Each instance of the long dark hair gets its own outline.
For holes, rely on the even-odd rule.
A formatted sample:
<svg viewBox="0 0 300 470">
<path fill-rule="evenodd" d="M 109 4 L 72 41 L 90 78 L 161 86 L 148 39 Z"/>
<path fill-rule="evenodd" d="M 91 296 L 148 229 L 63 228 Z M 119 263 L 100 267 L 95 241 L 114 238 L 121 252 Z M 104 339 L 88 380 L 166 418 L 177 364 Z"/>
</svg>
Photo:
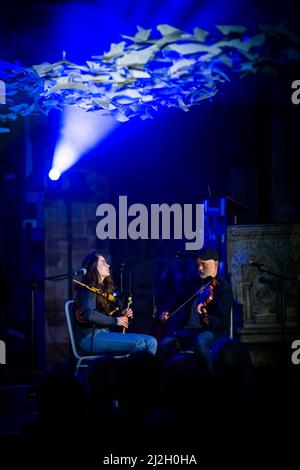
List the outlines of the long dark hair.
<svg viewBox="0 0 300 470">
<path fill-rule="evenodd" d="M 91 287 L 95 287 L 110 294 L 112 294 L 114 290 L 114 283 L 113 279 L 111 275 L 106 278 L 101 282 L 97 268 L 98 259 L 101 255 L 107 262 L 107 256 L 103 253 L 96 250 L 86 256 L 82 263 L 82 267 L 86 269 L 87 271 L 82 280 L 83 283 Z M 104 297 L 100 295 L 97 295 L 97 310 L 107 314 L 111 311 L 111 306 L 109 301 Z M 82 289 L 86 289 L 83 286 Z M 78 301 L 78 296 L 77 297 L 77 303 Z"/>
<path fill-rule="evenodd" d="M 112 293 L 114 289 L 114 283 L 111 275 L 104 279 L 105 280 L 101 283 L 98 272 L 97 267 L 98 260 L 101 255 L 107 263 L 107 256 L 103 253 L 99 251 L 94 251 L 87 255 L 83 261 L 82 266 L 84 268 L 88 271 L 83 278 L 82 282 L 90 286 L 104 289 Z"/>
</svg>

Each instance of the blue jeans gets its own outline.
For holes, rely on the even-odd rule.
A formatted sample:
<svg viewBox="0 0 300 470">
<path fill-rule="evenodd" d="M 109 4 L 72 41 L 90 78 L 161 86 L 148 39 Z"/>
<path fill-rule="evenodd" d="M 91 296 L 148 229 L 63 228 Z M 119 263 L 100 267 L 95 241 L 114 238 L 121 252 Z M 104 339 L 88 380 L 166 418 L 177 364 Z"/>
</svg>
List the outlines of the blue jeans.
<svg viewBox="0 0 300 470">
<path fill-rule="evenodd" d="M 171 355 L 172 353 L 176 353 L 176 349 L 183 349 L 184 346 L 193 347 L 201 356 L 204 360 L 206 366 L 208 370 L 212 370 L 212 361 L 211 357 L 210 350 L 215 340 L 214 334 L 210 331 L 205 331 L 196 329 L 188 328 L 183 328 L 164 338 L 160 341 L 159 346 L 162 353 L 167 355 Z"/>
<path fill-rule="evenodd" d="M 108 329 L 103 328 L 95 331 L 94 335 L 92 353 L 129 353 L 142 350 L 146 350 L 151 354 L 156 355 L 157 341 L 154 337 L 145 334 L 125 333 L 126 334 L 110 332 Z M 80 346 L 85 352 L 90 352 L 91 341 L 92 339 L 92 334 L 89 334 L 80 341 Z"/>
</svg>

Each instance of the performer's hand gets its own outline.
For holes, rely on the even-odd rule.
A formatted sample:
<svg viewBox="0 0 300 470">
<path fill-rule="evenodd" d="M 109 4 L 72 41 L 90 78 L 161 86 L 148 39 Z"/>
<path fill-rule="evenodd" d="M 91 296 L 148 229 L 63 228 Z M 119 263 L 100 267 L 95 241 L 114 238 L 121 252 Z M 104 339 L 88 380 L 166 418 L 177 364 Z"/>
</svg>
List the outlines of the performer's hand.
<svg viewBox="0 0 300 470">
<path fill-rule="evenodd" d="M 166 311 L 162 312 L 159 316 L 160 320 L 164 322 L 166 322 L 169 318 L 170 315 L 169 312 Z"/>
<path fill-rule="evenodd" d="M 208 315 L 207 314 L 207 309 L 203 307 L 203 303 L 201 303 L 197 305 L 197 312 L 202 316 Z"/>
<path fill-rule="evenodd" d="M 122 312 L 122 315 L 127 317 L 128 318 L 132 318 L 133 316 L 133 312 L 131 308 L 126 308 L 128 309 L 124 309 Z"/>
<path fill-rule="evenodd" d="M 122 326 L 126 328 L 128 328 L 128 318 L 125 316 L 119 316 L 121 317 L 117 317 L 117 324 L 118 326 Z"/>
</svg>

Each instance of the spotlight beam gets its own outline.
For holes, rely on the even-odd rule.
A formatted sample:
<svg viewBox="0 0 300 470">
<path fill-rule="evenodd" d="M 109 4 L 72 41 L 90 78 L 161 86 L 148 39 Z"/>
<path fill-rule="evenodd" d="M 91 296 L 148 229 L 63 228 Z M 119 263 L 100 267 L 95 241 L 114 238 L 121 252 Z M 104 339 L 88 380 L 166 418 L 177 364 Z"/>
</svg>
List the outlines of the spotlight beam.
<svg viewBox="0 0 300 470">
<path fill-rule="evenodd" d="M 76 163 L 81 157 L 93 148 L 102 140 L 106 137 L 115 129 L 118 124 L 111 116 L 104 116 L 98 112 L 87 112 L 79 108 L 69 106 L 64 110 L 63 122 L 59 139 L 55 150 L 51 169 L 49 175 L 49 179 L 58 179 L 62 173 L 63 173 Z"/>
</svg>

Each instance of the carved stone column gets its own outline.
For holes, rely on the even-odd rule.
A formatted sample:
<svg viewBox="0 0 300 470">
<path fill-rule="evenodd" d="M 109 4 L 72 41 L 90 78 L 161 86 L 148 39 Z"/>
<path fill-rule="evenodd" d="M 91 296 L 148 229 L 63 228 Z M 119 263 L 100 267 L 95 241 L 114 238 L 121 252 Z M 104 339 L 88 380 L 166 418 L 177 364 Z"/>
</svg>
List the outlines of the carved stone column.
<svg viewBox="0 0 300 470">
<path fill-rule="evenodd" d="M 253 260 L 264 264 L 266 269 L 293 279 L 294 282 L 284 281 L 285 305 L 286 319 L 285 324 L 286 340 L 290 341 L 300 337 L 299 305 L 300 281 L 300 225 L 292 224 L 280 225 L 276 224 L 268 225 L 239 225 L 229 226 L 227 230 L 227 245 L 228 267 L 231 279 L 235 301 L 240 305 L 242 313 L 242 326 L 238 332 L 241 341 L 257 346 L 256 351 L 263 350 L 262 345 L 269 344 L 269 350 L 273 344 L 282 342 L 282 310 L 281 281 L 273 275 L 261 272 L 255 267 L 247 265 L 249 261 Z M 255 357 L 260 362 L 264 362 L 264 357 Z"/>
</svg>

